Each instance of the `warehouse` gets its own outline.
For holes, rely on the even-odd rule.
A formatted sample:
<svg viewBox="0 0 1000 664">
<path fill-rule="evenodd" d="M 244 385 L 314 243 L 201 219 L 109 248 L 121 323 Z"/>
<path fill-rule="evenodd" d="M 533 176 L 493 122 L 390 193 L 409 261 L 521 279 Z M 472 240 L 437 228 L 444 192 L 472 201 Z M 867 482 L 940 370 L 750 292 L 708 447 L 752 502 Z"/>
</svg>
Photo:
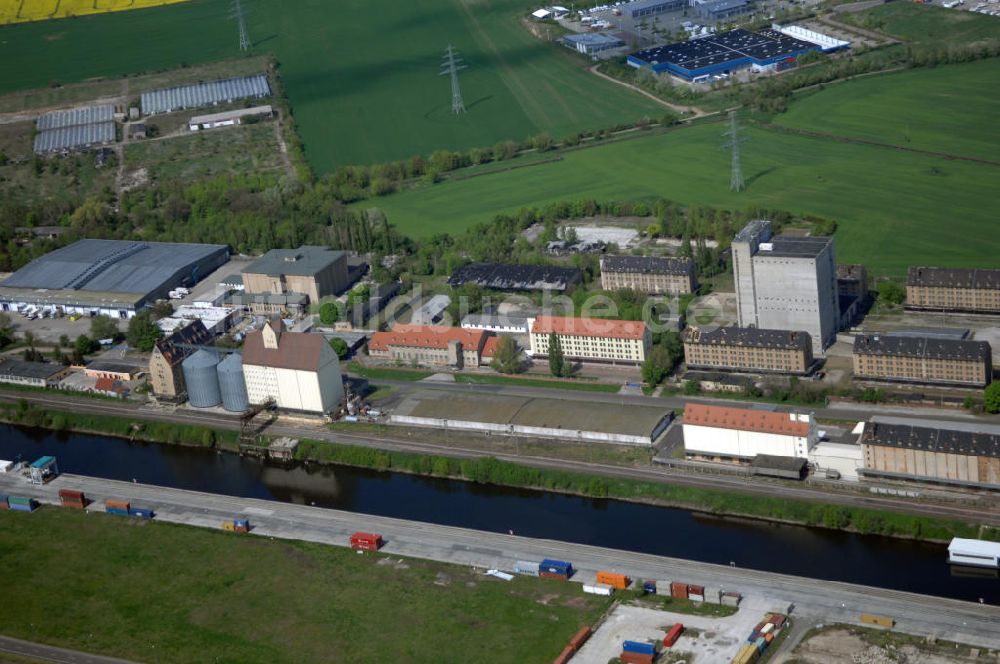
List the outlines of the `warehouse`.
<svg viewBox="0 0 1000 664">
<path fill-rule="evenodd" d="M 15 359 L 5 358 L 0 361 L 0 383 L 20 385 L 42 388 L 53 387 L 70 372 L 69 367 L 58 364 L 43 362 L 29 362 Z"/>
<path fill-rule="evenodd" d="M 246 296 L 294 295 L 307 296 L 309 303 L 318 303 L 324 297 L 336 295 L 348 287 L 347 252 L 332 250 L 326 247 L 306 245 L 295 249 L 272 249 L 256 260 L 242 271 L 243 291 Z M 254 313 L 276 313 L 269 310 L 270 302 L 248 297 L 245 301 Z"/>
<path fill-rule="evenodd" d="M 815 44 L 825 53 L 829 53 L 848 48 L 852 42 L 843 40 L 797 25 L 790 25 L 782 26 L 775 23 L 771 28 L 788 36 L 803 41 Z"/>
<path fill-rule="evenodd" d="M 785 65 L 807 52 L 820 50 L 817 46 L 782 34 L 773 30 L 764 30 L 754 33 L 741 29 L 731 31 L 694 40 L 665 45 L 639 51 L 628 56 L 627 63 L 636 68 L 648 67 L 657 73 L 668 72 L 690 81 L 700 77 L 730 72 L 751 67 L 758 69 L 776 68 L 779 63 Z"/>
<path fill-rule="evenodd" d="M 564 399 L 535 398 L 492 394 L 485 398 L 471 394 L 450 393 L 446 395 L 430 390 L 409 396 L 390 415 L 390 423 L 530 437 L 548 437 L 583 442 L 600 442 L 650 446 L 664 432 L 672 419 L 672 411 L 658 407 L 632 405 L 627 410 L 614 403 L 580 402 Z"/>
<path fill-rule="evenodd" d="M 223 102 L 227 103 L 242 99 L 251 99 L 269 97 L 271 93 L 266 74 L 261 73 L 255 75 L 212 81 L 149 91 L 141 93 L 141 106 L 143 114 L 148 115 L 160 113 L 167 113 L 188 108 L 195 108 L 213 105 Z"/>
<path fill-rule="evenodd" d="M 87 239 L 53 251 L 32 261 L 0 283 L 0 310 L 11 311 L 26 307 L 88 315 L 107 315 L 113 318 L 131 318 L 137 311 L 159 299 L 166 299 L 170 290 L 180 286 L 191 286 L 227 262 L 229 258 L 228 246 L 222 245 L 188 244 Z"/>
<path fill-rule="evenodd" d="M 640 19 L 647 16 L 651 16 L 671 11 L 676 11 L 685 8 L 688 4 L 687 0 L 637 0 L 627 4 L 624 8 L 633 19 Z"/>
<path fill-rule="evenodd" d="M 694 7 L 697 15 L 703 19 L 710 22 L 717 22 L 726 20 L 749 12 L 753 9 L 748 0 L 709 0 L 695 3 Z"/>
<path fill-rule="evenodd" d="M 607 255 L 600 258 L 601 285 L 604 290 L 630 289 L 643 293 L 663 295 L 684 295 L 694 293 L 698 288 L 693 261 L 689 258 L 681 257 L 660 257 L 613 255 Z"/>
<path fill-rule="evenodd" d="M 990 343 L 982 341 L 906 336 L 891 334 L 856 335 L 854 342 L 853 353 L 854 376 L 858 379 L 974 387 L 983 387 L 992 381 L 992 353 Z"/>
<path fill-rule="evenodd" d="M 213 114 L 194 116 L 189 121 L 189 131 L 196 131 L 228 126 L 241 125 L 245 120 L 271 117 L 273 113 L 272 106 L 266 105 L 248 108 L 236 109 Z"/>
<path fill-rule="evenodd" d="M 996 314 L 1000 313 L 1000 269 L 960 269 L 925 267 L 910 267 L 908 271 L 907 284 L 906 308 L 914 310 L 943 311 Z"/>
<path fill-rule="evenodd" d="M 758 455 L 780 456 L 807 459 L 809 451 L 815 446 L 818 436 L 813 415 L 805 413 L 790 413 L 689 403 L 684 411 L 683 426 L 685 453 L 689 458 L 719 460 L 749 460 Z"/>
<path fill-rule="evenodd" d="M 592 55 L 606 51 L 616 49 L 625 46 L 625 42 L 618 38 L 610 35 L 597 33 L 586 33 L 582 34 L 573 34 L 567 35 L 561 39 L 564 46 L 587 55 Z"/>
<path fill-rule="evenodd" d="M 565 291 L 582 280 L 582 273 L 581 269 L 538 265 L 521 265 L 474 263 L 460 268 L 453 273 L 447 283 L 454 288 L 470 283 L 486 288 L 495 290 L 534 291 L 538 290 L 555 291 Z"/>
<path fill-rule="evenodd" d="M 880 416 L 874 416 L 866 423 L 861 438 L 864 455 L 864 476 L 916 480 L 927 482 L 981 488 L 1000 489 L 1000 427 L 976 422 L 949 422 Z"/>
</svg>

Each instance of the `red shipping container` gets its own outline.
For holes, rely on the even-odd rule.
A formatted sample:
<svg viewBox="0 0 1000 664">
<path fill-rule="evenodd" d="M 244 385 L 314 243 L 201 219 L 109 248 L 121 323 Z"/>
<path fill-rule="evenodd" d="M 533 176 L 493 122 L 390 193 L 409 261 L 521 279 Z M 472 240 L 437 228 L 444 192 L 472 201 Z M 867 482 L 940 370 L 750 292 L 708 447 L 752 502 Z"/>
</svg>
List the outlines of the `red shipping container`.
<svg viewBox="0 0 1000 664">
<path fill-rule="evenodd" d="M 569 642 L 569 644 L 574 650 L 578 650 L 589 638 L 592 632 L 590 627 L 586 626 L 580 629 Z"/>
<path fill-rule="evenodd" d="M 676 582 L 671 582 L 671 596 L 681 598 L 687 599 L 688 595 L 688 586 L 686 583 Z"/>
<path fill-rule="evenodd" d="M 576 650 L 571 646 L 567 646 L 553 662 L 553 664 L 565 664 L 570 661 Z"/>
<path fill-rule="evenodd" d="M 60 499 L 69 500 L 72 502 L 83 502 L 85 498 L 84 493 L 79 491 L 65 489 L 61 489 L 58 493 Z"/>
<path fill-rule="evenodd" d="M 689 585 L 688 590 L 689 594 L 704 596 L 704 586 Z"/>
<path fill-rule="evenodd" d="M 105 501 L 106 507 L 114 509 L 119 509 L 127 511 L 129 509 L 130 505 L 128 501 L 122 501 L 109 499 Z"/>
<path fill-rule="evenodd" d="M 666 647 L 671 647 L 683 632 L 684 628 L 682 624 L 676 623 L 667 633 L 663 641 L 663 645 Z"/>
<path fill-rule="evenodd" d="M 350 545 L 353 549 L 360 550 L 364 550 L 377 551 L 383 544 L 381 535 L 376 533 L 356 532 L 350 536 Z"/>
<path fill-rule="evenodd" d="M 653 664 L 654 659 L 654 655 L 650 654 L 639 653 L 624 651 L 619 655 L 619 659 L 625 664 Z"/>
<path fill-rule="evenodd" d="M 539 577 L 545 578 L 556 579 L 565 581 L 569 578 L 567 575 L 543 571 L 539 571 Z"/>
<path fill-rule="evenodd" d="M 786 620 L 785 616 L 779 615 L 772 615 L 767 621 L 774 624 L 776 628 L 780 629 L 784 624 Z"/>
</svg>

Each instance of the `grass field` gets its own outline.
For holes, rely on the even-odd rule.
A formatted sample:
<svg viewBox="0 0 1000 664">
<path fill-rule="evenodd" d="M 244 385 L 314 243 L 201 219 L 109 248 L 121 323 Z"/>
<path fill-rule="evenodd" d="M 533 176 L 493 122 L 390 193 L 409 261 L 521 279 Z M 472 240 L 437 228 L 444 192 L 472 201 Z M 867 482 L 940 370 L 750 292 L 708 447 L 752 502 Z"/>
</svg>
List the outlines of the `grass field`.
<svg viewBox="0 0 1000 664">
<path fill-rule="evenodd" d="M 1000 22 L 996 18 L 969 11 L 942 8 L 928 4 L 918 4 L 910 2 L 892 2 L 858 13 L 841 13 L 837 19 L 880 30 L 909 43 L 920 45 L 946 46 L 953 44 L 971 44 L 1000 39 Z"/>
<path fill-rule="evenodd" d="M 402 232 L 424 237 L 436 232 L 457 233 L 500 212 L 512 212 L 525 205 L 585 198 L 605 200 L 665 197 L 683 203 L 736 208 L 759 205 L 818 215 L 838 221 L 837 260 L 864 263 L 877 274 L 903 274 L 908 265 L 926 263 L 950 266 L 991 266 L 1000 250 L 1000 236 L 992 232 L 995 182 L 1000 171 L 995 167 L 825 139 L 812 138 L 776 131 L 747 128 L 743 164 L 748 190 L 740 194 L 729 191 L 729 154 L 719 149 L 723 125 L 704 125 L 566 153 L 562 161 L 456 182 L 447 182 L 388 196 L 375 202 Z"/>
<path fill-rule="evenodd" d="M 102 13 L 146 8 L 187 1 L 185 0 L 0 0 L 0 25 L 4 24 L 74 17 Z"/>
<path fill-rule="evenodd" d="M 300 0 L 293 4 L 247 0 L 248 28 L 257 52 L 273 52 L 281 65 L 281 74 L 310 163 L 321 173 L 341 164 L 377 162 L 445 149 L 469 148 L 548 131 L 557 139 L 570 132 L 633 121 L 645 115 L 660 117 L 666 110 L 655 102 L 587 73 L 587 62 L 566 49 L 534 39 L 518 22 L 531 6 L 526 0 L 418 0 L 404 4 L 390 0 L 343 0 L 333 8 L 327 0 Z M 59 21 L 7 26 L 0 30 L 0 56 L 7 70 L 0 82 L 0 93 L 96 77 L 165 69 L 237 55 L 237 28 L 229 18 L 229 0 L 193 0 L 168 7 Z M 467 115 L 451 115 L 449 79 L 438 76 L 440 58 L 449 42 L 459 49 L 469 67 L 460 75 Z M 87 51 L 87 59 L 72 56 Z"/>
<path fill-rule="evenodd" d="M 1000 132 L 996 132 L 996 109 L 1000 96 L 995 85 L 1000 78 L 1000 60 L 988 59 L 965 64 L 900 72 L 839 84 L 797 99 L 786 113 L 777 116 L 776 122 L 786 126 L 893 144 L 915 149 L 1000 161 Z"/>
<path fill-rule="evenodd" d="M 0 612 L 4 635 L 146 662 L 306 663 L 311 662 L 457 662 L 480 661 L 520 663 L 551 661 L 580 626 L 591 623 L 609 601 L 580 593 L 578 585 L 521 577 L 509 584 L 470 572 L 469 568 L 377 555 L 360 556 L 347 549 L 308 543 L 267 540 L 162 523 L 147 522 L 45 507 L 32 515 L 0 511 L 0 581 L 4 589 Z"/>
</svg>

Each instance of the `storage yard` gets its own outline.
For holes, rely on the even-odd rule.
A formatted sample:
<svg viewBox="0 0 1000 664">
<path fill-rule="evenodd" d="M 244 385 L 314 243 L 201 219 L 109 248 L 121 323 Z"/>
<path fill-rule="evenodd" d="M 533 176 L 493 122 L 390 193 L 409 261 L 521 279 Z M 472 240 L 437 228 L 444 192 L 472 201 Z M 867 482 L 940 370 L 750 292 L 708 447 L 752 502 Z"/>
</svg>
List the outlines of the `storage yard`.
<svg viewBox="0 0 1000 664">
<path fill-rule="evenodd" d="M 578 441 L 591 441 L 648 446 L 657 440 L 672 420 L 672 410 L 653 406 L 631 406 L 625 409 L 616 404 L 595 402 L 575 402 L 570 400 L 492 395 L 486 397 L 454 393 L 445 395 L 435 391 L 425 390 L 408 397 L 391 411 L 389 422 L 394 424 L 489 432 L 505 435 L 547 437 Z"/>
</svg>

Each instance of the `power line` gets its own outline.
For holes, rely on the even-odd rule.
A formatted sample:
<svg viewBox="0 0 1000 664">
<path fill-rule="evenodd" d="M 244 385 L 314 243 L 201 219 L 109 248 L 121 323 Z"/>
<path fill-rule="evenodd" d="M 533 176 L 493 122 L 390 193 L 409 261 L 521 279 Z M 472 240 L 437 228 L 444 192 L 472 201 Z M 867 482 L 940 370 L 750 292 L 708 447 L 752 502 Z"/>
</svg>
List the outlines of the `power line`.
<svg viewBox="0 0 1000 664">
<path fill-rule="evenodd" d="M 235 19 L 238 25 L 239 39 L 239 50 L 242 52 L 248 52 L 251 46 L 246 27 L 245 16 L 242 9 L 241 0 L 233 0 L 233 9 L 231 17 Z"/>
<path fill-rule="evenodd" d="M 748 139 L 740 138 L 738 134 L 738 124 L 736 111 L 729 111 L 730 125 L 730 129 L 722 135 L 729 136 L 730 140 L 722 146 L 722 148 L 731 150 L 732 156 L 730 189 L 735 192 L 739 192 L 745 190 L 745 184 L 742 172 L 741 163 L 741 150 L 740 145 Z"/>
<path fill-rule="evenodd" d="M 452 94 L 452 113 L 457 114 L 466 112 L 458 80 L 458 71 L 467 68 L 455 49 L 449 43 L 442 64 L 442 70 L 439 75 L 450 75 Z"/>
</svg>

